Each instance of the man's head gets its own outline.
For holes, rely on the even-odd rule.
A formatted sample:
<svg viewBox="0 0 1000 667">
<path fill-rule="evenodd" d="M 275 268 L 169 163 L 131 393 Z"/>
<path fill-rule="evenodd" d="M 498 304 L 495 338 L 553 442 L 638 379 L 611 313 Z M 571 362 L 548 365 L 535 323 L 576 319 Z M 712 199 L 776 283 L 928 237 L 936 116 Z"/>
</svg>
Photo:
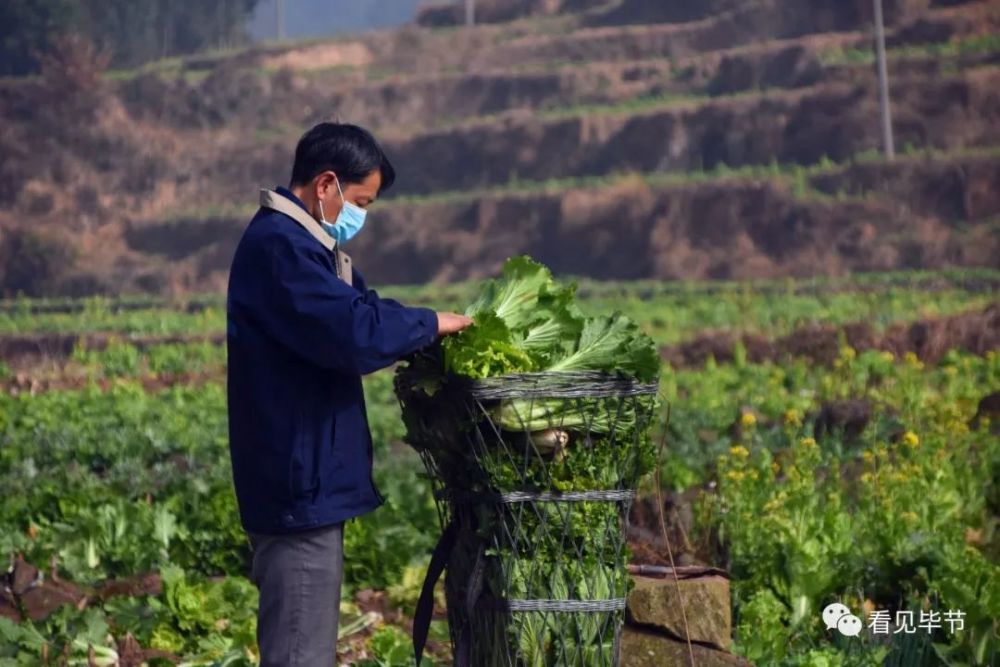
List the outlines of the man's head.
<svg viewBox="0 0 1000 667">
<path fill-rule="evenodd" d="M 314 217 L 320 218 L 322 213 L 331 222 L 337 219 L 345 200 L 365 209 L 385 190 L 391 187 L 395 179 L 394 169 L 374 137 L 366 130 L 355 125 L 326 122 L 315 126 L 303 135 L 296 148 L 290 190 L 303 201 Z M 340 194 L 342 188 L 343 201 Z"/>
</svg>

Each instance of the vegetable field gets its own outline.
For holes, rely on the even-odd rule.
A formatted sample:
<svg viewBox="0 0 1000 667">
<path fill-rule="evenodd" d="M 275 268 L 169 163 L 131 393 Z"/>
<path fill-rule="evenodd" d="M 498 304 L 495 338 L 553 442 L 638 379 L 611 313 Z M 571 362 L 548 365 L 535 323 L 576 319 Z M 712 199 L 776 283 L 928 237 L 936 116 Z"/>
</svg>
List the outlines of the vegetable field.
<svg viewBox="0 0 1000 667">
<path fill-rule="evenodd" d="M 676 561 L 720 566 L 731 575 L 734 651 L 761 666 L 1000 665 L 1000 272 L 974 272 L 866 275 L 843 280 L 681 284 L 580 282 L 576 300 L 586 317 L 622 311 L 657 343 L 662 406 L 652 436 L 665 444 L 660 465 L 666 534 Z M 255 626 L 256 591 L 248 579 L 250 549 L 239 523 L 229 470 L 225 397 L 224 303 L 216 296 L 184 301 L 10 301 L 0 303 L 0 572 L 0 667 L 67 664 L 256 665 Z M 389 369 L 364 378 L 376 453 L 376 479 L 387 505 L 347 526 L 340 657 L 343 665 L 393 667 L 413 664 L 408 632 L 429 555 L 441 529 L 418 455 L 402 442 L 405 430 Z M 667 564 L 652 479 L 648 477 L 632 512 L 631 545 L 634 563 Z M 880 612 L 961 612 L 962 623 L 879 635 L 866 625 Z M 380 293 L 415 304 L 465 309 L 479 290 L 468 286 L 384 288 Z M 858 638 L 827 629 L 821 611 L 832 601 L 848 605 L 867 627 Z M 449 664 L 448 629 L 441 615 L 432 625 L 427 664 Z M 453 360 L 474 367 L 486 356 Z"/>
</svg>

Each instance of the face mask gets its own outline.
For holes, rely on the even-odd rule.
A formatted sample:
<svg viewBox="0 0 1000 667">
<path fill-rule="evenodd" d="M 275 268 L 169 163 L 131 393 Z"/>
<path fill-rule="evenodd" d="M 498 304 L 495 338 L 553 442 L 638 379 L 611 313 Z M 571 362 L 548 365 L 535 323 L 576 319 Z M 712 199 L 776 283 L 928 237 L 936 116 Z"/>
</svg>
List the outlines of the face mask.
<svg viewBox="0 0 1000 667">
<path fill-rule="evenodd" d="M 343 195 L 338 178 L 337 185 L 343 204 L 341 211 L 335 223 L 331 223 L 326 220 L 321 200 L 319 201 L 321 216 L 320 222 L 325 231 L 336 240 L 338 245 L 344 244 L 356 235 L 363 227 L 366 217 L 366 211 L 351 202 L 347 202 Z"/>
</svg>

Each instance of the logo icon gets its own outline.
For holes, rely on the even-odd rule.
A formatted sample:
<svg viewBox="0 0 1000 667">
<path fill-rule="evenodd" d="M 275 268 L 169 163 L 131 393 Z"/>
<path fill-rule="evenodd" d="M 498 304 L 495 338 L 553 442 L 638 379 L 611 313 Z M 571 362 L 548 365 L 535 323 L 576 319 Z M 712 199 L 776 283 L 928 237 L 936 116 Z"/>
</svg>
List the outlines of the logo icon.
<svg viewBox="0 0 1000 667">
<path fill-rule="evenodd" d="M 897 610 L 894 624 L 889 610 L 874 610 L 869 612 L 869 622 L 867 627 L 875 634 L 897 634 L 901 633 L 913 634 L 919 629 L 929 632 L 942 629 L 947 625 L 950 633 L 964 630 L 965 611 L 950 609 L 944 612 L 932 610 L 920 610 L 918 623 L 913 610 Z M 822 618 L 827 629 L 835 629 L 844 636 L 852 637 L 860 635 L 864 626 L 861 618 L 853 614 L 849 607 L 839 602 L 828 604 L 822 611 Z"/>
<path fill-rule="evenodd" d="M 857 616 L 853 615 L 848 607 L 841 603 L 831 603 L 822 611 L 822 617 L 827 629 L 837 629 L 843 636 L 855 636 L 859 635 L 862 629 L 862 622 Z"/>
<path fill-rule="evenodd" d="M 837 623 L 837 629 L 845 636 L 849 636 L 850 637 L 859 635 L 862 628 L 862 622 L 858 617 L 851 614 L 847 614 L 840 617 Z"/>
<path fill-rule="evenodd" d="M 831 603 L 822 611 L 822 617 L 827 629 L 834 629 L 838 627 L 838 622 L 841 617 L 851 615 L 850 609 L 845 605 L 841 603 Z"/>
</svg>

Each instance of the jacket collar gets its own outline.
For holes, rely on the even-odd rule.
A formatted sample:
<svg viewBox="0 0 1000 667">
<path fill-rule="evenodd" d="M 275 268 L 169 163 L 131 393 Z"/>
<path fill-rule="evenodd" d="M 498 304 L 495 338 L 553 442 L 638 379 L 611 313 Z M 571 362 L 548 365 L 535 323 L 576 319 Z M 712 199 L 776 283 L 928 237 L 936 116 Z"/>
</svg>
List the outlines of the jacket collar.
<svg viewBox="0 0 1000 667">
<path fill-rule="evenodd" d="M 262 189 L 260 193 L 260 205 L 265 208 L 272 209 L 289 217 L 302 227 L 322 245 L 329 251 L 333 251 L 336 247 L 336 242 L 307 211 L 305 207 L 299 199 L 292 194 L 290 198 L 277 191 Z"/>
<path fill-rule="evenodd" d="M 335 241 L 308 212 L 302 202 L 293 194 L 285 188 L 279 188 L 275 191 L 263 189 L 260 192 L 260 206 L 276 211 L 289 217 L 303 228 L 328 251 L 333 252 L 335 267 L 338 276 L 350 285 L 354 283 L 350 257 L 339 249 Z"/>
<path fill-rule="evenodd" d="M 283 186 L 277 186 L 274 191 L 289 200 L 296 204 L 309 214 L 309 212 L 305 204 L 289 189 Z"/>
</svg>

